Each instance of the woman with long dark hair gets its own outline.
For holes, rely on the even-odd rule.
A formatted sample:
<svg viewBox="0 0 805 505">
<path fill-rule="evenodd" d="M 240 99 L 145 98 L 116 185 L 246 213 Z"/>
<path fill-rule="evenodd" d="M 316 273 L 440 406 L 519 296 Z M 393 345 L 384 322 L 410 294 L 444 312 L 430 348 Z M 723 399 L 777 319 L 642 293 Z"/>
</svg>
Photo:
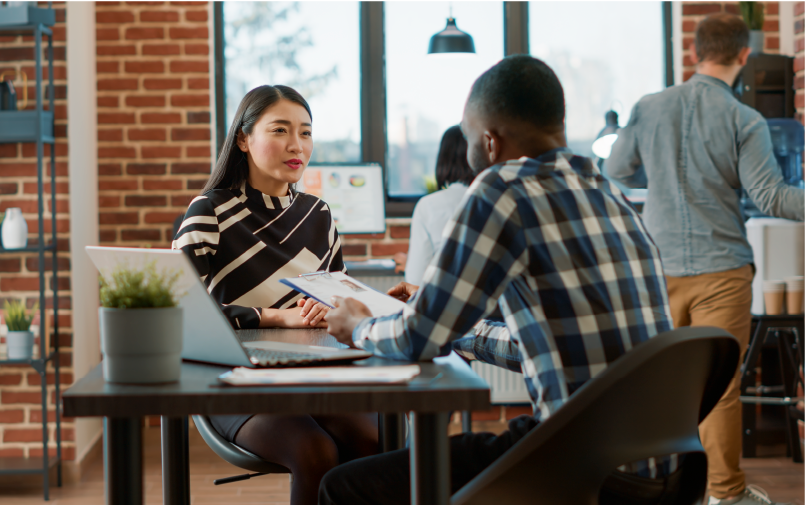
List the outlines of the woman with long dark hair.
<svg viewBox="0 0 805 505">
<path fill-rule="evenodd" d="M 412 219 L 408 253 L 405 264 L 405 282 L 420 286 L 426 268 L 441 245 L 442 232 L 448 220 L 459 206 L 458 205 L 475 176 L 467 162 L 467 143 L 459 126 L 452 126 L 445 131 L 442 138 L 435 168 L 438 191 L 421 198 L 414 209 Z"/>
<path fill-rule="evenodd" d="M 346 271 L 342 258 L 341 243 L 327 204 L 315 196 L 296 192 L 294 185 L 301 178 L 312 153 L 312 114 L 306 100 L 291 87 L 266 85 L 251 90 L 241 101 L 214 169 L 201 194 L 192 201 L 173 242 L 173 248 L 183 250 L 195 265 L 210 294 L 221 304 L 223 312 L 235 329 L 270 327 L 302 328 L 327 325 L 323 321 L 327 308 L 280 283 L 279 279 L 319 270 Z M 259 415 L 211 416 L 212 424 L 223 437 L 268 461 L 280 464 L 290 469 L 294 477 L 291 492 L 291 505 L 316 504 L 320 478 L 336 464 L 376 453 L 377 447 L 377 416 L 373 414 L 326 416 Z"/>
</svg>

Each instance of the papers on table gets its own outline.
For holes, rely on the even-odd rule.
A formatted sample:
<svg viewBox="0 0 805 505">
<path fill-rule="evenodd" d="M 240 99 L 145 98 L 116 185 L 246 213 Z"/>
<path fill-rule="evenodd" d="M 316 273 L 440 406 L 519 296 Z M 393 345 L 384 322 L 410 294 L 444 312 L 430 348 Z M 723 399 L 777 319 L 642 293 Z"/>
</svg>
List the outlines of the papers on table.
<svg viewBox="0 0 805 505">
<path fill-rule="evenodd" d="M 333 296 L 339 296 L 345 298 L 351 297 L 365 304 L 375 317 L 398 313 L 407 305 L 399 300 L 380 292 L 341 272 L 316 272 L 293 278 L 280 279 L 281 282 L 328 306 L 333 307 L 331 300 Z"/>
<path fill-rule="evenodd" d="M 219 376 L 219 381 L 231 385 L 239 386 L 256 385 L 280 385 L 284 386 L 295 385 L 333 385 L 356 384 L 391 384 L 408 382 L 420 373 L 420 365 L 410 365 L 370 367 L 328 367 L 273 369 L 253 369 L 242 367 L 236 368 Z"/>
</svg>

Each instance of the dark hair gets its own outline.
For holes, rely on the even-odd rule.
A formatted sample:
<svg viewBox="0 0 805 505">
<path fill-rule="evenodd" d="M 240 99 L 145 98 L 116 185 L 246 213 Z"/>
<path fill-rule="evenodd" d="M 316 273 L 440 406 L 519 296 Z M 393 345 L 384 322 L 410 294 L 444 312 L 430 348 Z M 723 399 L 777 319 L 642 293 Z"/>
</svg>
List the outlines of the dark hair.
<svg viewBox="0 0 805 505">
<path fill-rule="evenodd" d="M 487 117 L 502 119 L 516 119 L 542 129 L 553 129 L 563 127 L 565 112 L 564 95 L 562 87 L 554 72 L 542 61 L 527 55 L 513 55 L 505 58 L 482 74 L 473 84 L 468 102 L 476 106 L 481 114 Z"/>
<path fill-rule="evenodd" d="M 459 126 L 452 126 L 445 131 L 441 140 L 436 166 L 436 175 L 437 187 L 441 189 L 454 182 L 459 182 L 468 185 L 473 181 L 475 175 L 468 164 L 467 157 L 467 142 Z"/>
<path fill-rule="evenodd" d="M 248 166 L 245 154 L 238 148 L 237 141 L 240 131 L 247 135 L 251 134 L 255 125 L 266 110 L 280 100 L 286 100 L 303 106 L 312 119 L 312 114 L 309 106 L 305 99 L 296 91 L 288 86 L 280 85 L 263 85 L 249 91 L 240 102 L 231 125 L 212 172 L 201 193 L 202 194 L 214 189 L 239 189 L 248 178 Z"/>
<path fill-rule="evenodd" d="M 736 16 L 725 13 L 717 13 L 709 16 L 700 22 L 697 27 L 695 37 L 695 44 L 696 54 L 700 62 L 709 61 L 722 65 L 730 65 L 735 61 L 741 50 L 748 46 L 749 36 L 749 30 L 743 20 Z"/>
</svg>

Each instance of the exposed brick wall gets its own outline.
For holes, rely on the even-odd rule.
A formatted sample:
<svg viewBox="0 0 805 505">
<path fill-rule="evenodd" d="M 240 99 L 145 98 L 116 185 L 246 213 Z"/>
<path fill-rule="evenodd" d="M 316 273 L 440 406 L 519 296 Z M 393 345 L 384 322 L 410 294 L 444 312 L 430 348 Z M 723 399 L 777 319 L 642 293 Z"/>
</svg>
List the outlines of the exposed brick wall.
<svg viewBox="0 0 805 505">
<path fill-rule="evenodd" d="M 100 242 L 109 245 L 170 247 L 173 220 L 183 212 L 209 176 L 211 161 L 210 99 L 209 90 L 211 72 L 209 66 L 210 36 L 208 28 L 209 4 L 204 2 L 97 2 L 97 42 Z"/>
<path fill-rule="evenodd" d="M 683 80 L 687 81 L 695 72 L 695 66 L 691 58 L 690 46 L 694 42 L 696 25 L 709 14 L 721 12 L 728 12 L 740 16 L 738 2 L 706 2 L 687 1 L 682 4 L 683 62 Z M 779 2 L 763 2 L 765 6 L 765 18 L 763 30 L 765 34 L 764 52 L 778 55 L 780 45 L 779 22 Z"/>
<path fill-rule="evenodd" d="M 386 218 L 386 232 L 382 234 L 350 235 L 343 236 L 343 253 L 346 260 L 359 260 L 383 258 L 388 258 L 399 252 L 407 253 L 410 233 L 410 218 Z"/>
<path fill-rule="evenodd" d="M 794 7 L 794 33 L 795 55 L 794 68 L 796 73 L 795 80 L 795 87 L 796 91 L 795 100 L 795 105 L 799 119 L 805 123 L 805 2 L 797 2 Z"/>
<path fill-rule="evenodd" d="M 59 326 L 62 355 L 60 380 L 63 389 L 73 383 L 72 364 L 70 274 L 68 198 L 65 36 L 65 8 L 63 2 L 54 2 L 58 23 L 53 27 L 54 51 L 56 163 L 57 182 L 56 221 L 58 244 L 59 296 Z M 0 366 L 0 457 L 29 456 L 41 456 L 42 450 L 40 376 L 27 366 Z M 36 245 L 38 232 L 37 209 L 36 144 L 0 144 L 0 212 L 12 207 L 21 207 L 29 229 L 28 245 Z M 38 254 L 3 254 L 0 258 L 0 299 L 23 299 L 30 308 L 38 299 Z M 7 70 L 23 70 L 29 77 L 29 109 L 34 109 L 35 100 L 34 69 L 34 45 L 32 36 L 0 37 L 0 73 Z M 51 206 L 49 177 L 50 173 L 50 149 L 46 144 L 45 149 L 45 216 L 44 229 L 48 243 L 52 224 L 49 215 Z M 62 425 L 63 457 L 69 461 L 75 458 L 73 427 L 72 419 L 64 419 Z M 50 452 L 55 454 L 55 408 L 53 386 L 49 386 L 48 405 Z M 53 385 L 54 375 L 50 366 L 46 382 Z M 47 65 L 43 65 L 43 80 L 48 80 Z M 50 253 L 47 253 L 46 269 L 51 267 Z M 52 299 L 48 290 L 47 306 L 52 307 Z M 47 110 L 48 104 L 46 93 L 42 98 Z M 51 284 L 51 276 L 47 274 L 47 286 Z"/>
</svg>

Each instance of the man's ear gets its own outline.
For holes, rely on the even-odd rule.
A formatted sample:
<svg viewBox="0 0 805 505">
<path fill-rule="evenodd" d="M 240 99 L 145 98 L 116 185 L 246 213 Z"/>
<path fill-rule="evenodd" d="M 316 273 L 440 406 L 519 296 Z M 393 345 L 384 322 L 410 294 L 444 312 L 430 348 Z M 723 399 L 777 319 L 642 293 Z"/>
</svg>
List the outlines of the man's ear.
<svg viewBox="0 0 805 505">
<path fill-rule="evenodd" d="M 244 134 L 242 130 L 238 133 L 236 140 L 236 143 L 241 151 L 245 153 L 246 152 L 248 152 L 248 144 L 246 139 L 246 135 Z"/>
<path fill-rule="evenodd" d="M 695 65 L 699 63 L 700 63 L 696 50 L 695 43 L 691 43 L 690 47 L 689 48 L 690 54 L 690 58 L 693 64 Z"/>
<path fill-rule="evenodd" d="M 751 48 L 749 47 L 744 47 L 739 53 L 737 59 L 737 63 L 742 67 L 746 65 L 748 58 L 751 53 Z"/>
<path fill-rule="evenodd" d="M 490 166 L 495 164 L 500 156 L 501 146 L 500 138 L 493 132 L 486 130 L 483 135 L 484 149 L 486 155 Z"/>
</svg>

